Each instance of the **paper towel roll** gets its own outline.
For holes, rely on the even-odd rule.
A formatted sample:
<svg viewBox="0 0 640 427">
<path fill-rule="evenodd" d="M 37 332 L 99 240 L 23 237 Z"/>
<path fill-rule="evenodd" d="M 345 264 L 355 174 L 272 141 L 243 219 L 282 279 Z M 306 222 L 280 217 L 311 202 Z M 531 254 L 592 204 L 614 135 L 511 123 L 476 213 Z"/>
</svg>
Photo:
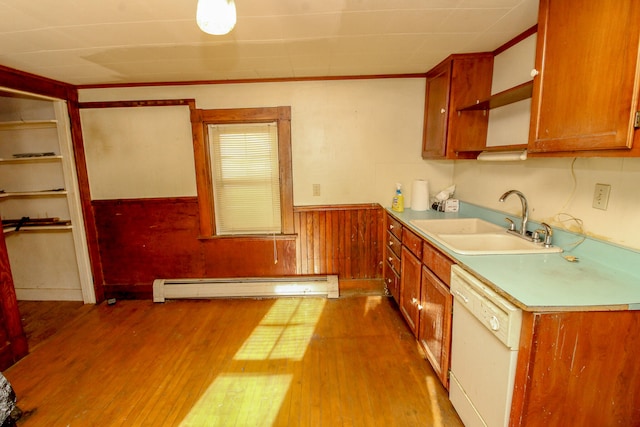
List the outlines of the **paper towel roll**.
<svg viewBox="0 0 640 427">
<path fill-rule="evenodd" d="M 429 209 L 429 194 L 428 181 L 424 180 L 415 180 L 412 185 L 411 206 L 411 210 L 416 211 L 425 211 Z"/>
</svg>

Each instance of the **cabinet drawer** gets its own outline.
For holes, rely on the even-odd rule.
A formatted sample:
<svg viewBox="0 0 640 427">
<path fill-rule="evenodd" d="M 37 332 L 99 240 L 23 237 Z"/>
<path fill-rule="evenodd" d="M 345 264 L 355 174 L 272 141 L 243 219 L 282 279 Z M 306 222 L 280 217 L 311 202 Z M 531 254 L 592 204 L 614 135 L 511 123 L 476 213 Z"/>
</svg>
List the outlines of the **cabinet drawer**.
<svg viewBox="0 0 640 427">
<path fill-rule="evenodd" d="M 404 227 L 402 235 L 402 241 L 403 245 L 407 247 L 411 252 L 419 258 L 422 256 L 422 246 L 423 242 L 422 238 L 412 232 Z"/>
<path fill-rule="evenodd" d="M 398 273 L 391 267 L 390 263 L 386 262 L 384 270 L 384 279 L 388 290 L 397 303 L 399 301 L 400 281 L 400 277 Z"/>
<path fill-rule="evenodd" d="M 403 238 L 402 237 L 402 230 L 403 228 L 401 223 L 394 218 L 389 215 L 387 215 L 387 231 L 391 232 L 394 235 L 399 239 Z"/>
<path fill-rule="evenodd" d="M 450 285 L 450 275 L 451 267 L 454 263 L 450 258 L 428 243 L 424 241 L 423 248 L 422 262 L 444 283 L 448 286 Z"/>
<path fill-rule="evenodd" d="M 401 255 L 401 243 L 400 239 L 393 235 L 392 233 L 388 232 L 387 235 L 387 247 L 389 247 L 399 258 Z"/>
<path fill-rule="evenodd" d="M 395 254 L 389 247 L 385 247 L 386 260 L 394 271 L 399 274 L 401 271 L 401 262 L 400 257 Z"/>
</svg>

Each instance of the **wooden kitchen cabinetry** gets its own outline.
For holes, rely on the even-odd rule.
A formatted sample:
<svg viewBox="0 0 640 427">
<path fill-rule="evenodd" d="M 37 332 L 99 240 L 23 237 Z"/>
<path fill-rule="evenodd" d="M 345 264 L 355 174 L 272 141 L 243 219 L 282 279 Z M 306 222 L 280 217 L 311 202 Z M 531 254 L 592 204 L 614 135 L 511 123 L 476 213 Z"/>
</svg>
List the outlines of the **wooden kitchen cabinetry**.
<svg viewBox="0 0 640 427">
<path fill-rule="evenodd" d="M 458 54 L 450 56 L 427 73 L 422 152 L 422 157 L 426 159 L 443 159 L 474 158 L 485 148 L 488 123 L 488 115 L 483 111 L 471 111 L 461 114 L 456 109 L 489 97 L 491 93 L 491 82 L 493 67 L 493 53 L 478 53 L 476 54 Z"/>
<path fill-rule="evenodd" d="M 411 330 L 425 351 L 426 356 L 445 388 L 449 388 L 449 380 L 448 375 L 450 364 L 451 332 L 451 326 L 453 299 L 449 291 L 450 271 L 453 261 L 429 243 L 405 227 L 402 228 L 402 242 L 400 296 L 398 303 L 402 314 Z"/>
<path fill-rule="evenodd" d="M 401 242 L 402 236 L 402 224 L 387 214 L 385 223 L 386 227 L 385 261 L 383 271 L 386 289 L 388 293 L 392 296 L 398 304 L 400 300 L 400 286 L 401 258 L 402 246 Z"/>
<path fill-rule="evenodd" d="M 402 240 L 403 246 L 401 260 L 402 264 L 401 279 L 401 286 L 399 306 L 404 317 L 415 336 L 418 336 L 420 301 L 421 271 L 422 239 L 404 227 Z"/>
<path fill-rule="evenodd" d="M 427 358 L 436 372 L 445 388 L 449 389 L 449 376 L 452 322 L 453 298 L 449 290 L 451 265 L 454 263 L 447 257 L 425 241 L 423 248 L 423 261 L 424 265 L 422 269 L 420 305 L 421 304 L 418 338 L 425 351 Z"/>
<path fill-rule="evenodd" d="M 510 422 L 510 426 L 565 426 L 569 424 L 577 426 L 640 426 L 640 365 L 637 358 L 640 353 L 640 310 L 621 311 L 533 313 L 524 311 Z"/>
<path fill-rule="evenodd" d="M 633 0 L 602 0 L 585 2 L 578 0 L 540 0 L 538 34 L 529 143 L 529 153 L 554 153 L 560 155 L 640 156 L 639 118 L 640 78 L 639 44 L 640 36 L 640 2 Z"/>
</svg>

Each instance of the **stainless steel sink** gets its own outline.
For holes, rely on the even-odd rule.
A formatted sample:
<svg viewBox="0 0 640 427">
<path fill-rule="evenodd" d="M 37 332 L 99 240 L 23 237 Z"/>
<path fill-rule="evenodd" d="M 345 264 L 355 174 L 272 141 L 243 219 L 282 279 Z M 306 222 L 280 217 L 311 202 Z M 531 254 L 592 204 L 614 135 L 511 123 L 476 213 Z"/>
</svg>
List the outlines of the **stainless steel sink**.
<svg viewBox="0 0 640 427">
<path fill-rule="evenodd" d="M 478 218 L 457 218 L 451 219 L 416 220 L 409 222 L 430 237 L 452 251 L 463 255 L 514 254 L 534 254 L 563 252 L 561 248 L 555 246 L 547 247 L 540 243 L 535 243 L 509 233 L 502 227 Z"/>
</svg>

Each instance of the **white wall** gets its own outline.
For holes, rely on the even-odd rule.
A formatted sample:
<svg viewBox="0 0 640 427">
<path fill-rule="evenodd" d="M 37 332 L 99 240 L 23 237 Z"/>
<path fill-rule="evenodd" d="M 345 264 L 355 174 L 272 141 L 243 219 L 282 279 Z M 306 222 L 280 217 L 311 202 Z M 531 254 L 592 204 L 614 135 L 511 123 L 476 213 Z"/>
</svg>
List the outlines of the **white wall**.
<svg viewBox="0 0 640 427">
<path fill-rule="evenodd" d="M 573 159 L 530 159 L 523 162 L 425 161 L 420 158 L 424 101 L 424 81 L 420 79 L 381 79 L 220 85 L 128 88 L 80 90 L 81 101 L 96 101 L 183 98 L 195 98 L 198 108 L 225 108 L 292 105 L 294 205 L 339 204 L 376 202 L 389 207 L 397 180 L 405 187 L 405 200 L 409 205 L 411 184 L 415 178 L 429 179 L 432 195 L 454 182 L 457 186 L 457 197 L 471 203 L 516 214 L 520 206 L 516 198 L 500 204 L 497 200 L 504 191 L 514 188 L 523 191 L 529 199 L 532 219 L 570 228 L 573 222 L 561 223 L 555 216 L 562 211 L 581 219 L 588 234 L 640 250 L 640 192 L 636 190 L 640 177 L 640 159 L 612 159 L 578 158 L 573 165 L 576 179 L 575 191 L 571 168 Z M 132 189 L 144 182 L 133 167 L 128 180 L 114 184 L 113 172 L 96 175 L 98 165 L 112 154 L 102 152 L 99 136 L 86 126 L 84 130 L 87 156 L 96 159 L 89 164 L 93 196 L 113 198 L 130 197 Z M 612 185 L 608 211 L 591 208 L 594 184 L 599 182 Z M 168 179 L 185 179 L 181 175 L 193 173 L 192 158 L 175 158 L 169 162 Z M 150 194 L 150 187 L 135 197 L 189 196 L 196 193 L 192 183 L 174 195 L 166 185 Z M 120 145 L 108 162 L 114 162 L 131 156 L 142 165 L 149 151 L 131 151 Z M 110 142 L 122 145 L 137 144 L 144 129 L 130 129 L 130 137 Z M 190 135 L 184 135 L 176 144 L 186 147 L 191 145 Z M 526 134 L 521 123 L 510 128 L 514 135 Z M 321 184 L 321 196 L 312 196 L 312 184 Z M 165 157 L 153 161 L 167 162 Z M 185 123 L 175 123 L 178 129 Z M 139 174 L 147 174 L 142 167 Z"/>
<path fill-rule="evenodd" d="M 457 196 L 468 202 L 519 215 L 520 203 L 516 197 L 503 203 L 498 202 L 499 195 L 510 189 L 518 189 L 526 195 L 530 206 L 530 217 L 535 220 L 547 222 L 552 225 L 577 231 L 577 223 L 569 219 L 568 214 L 581 220 L 585 231 L 589 235 L 640 250 L 640 193 L 637 186 L 640 181 L 640 159 L 604 158 L 576 158 L 554 159 L 529 159 L 523 162 L 494 162 L 460 161 L 456 163 L 454 180 L 458 186 Z M 611 184 L 611 191 L 607 211 L 592 208 L 595 183 Z M 572 173 L 572 162 L 575 180 Z"/>
<path fill-rule="evenodd" d="M 375 202 L 389 207 L 397 181 L 403 184 L 408 205 L 413 179 L 428 179 L 434 192 L 451 184 L 453 162 L 424 161 L 420 158 L 425 84 L 424 78 L 406 79 L 385 79 L 267 83 L 99 89 L 80 90 L 81 102 L 152 99 L 195 98 L 197 107 L 204 109 L 290 105 L 292 109 L 292 137 L 294 205 L 342 204 Z M 195 185 L 191 179 L 193 155 L 188 156 L 184 148 L 191 145 L 191 136 L 183 131 L 190 124 L 176 116 L 175 121 L 163 115 L 152 119 L 137 115 L 133 122 L 126 110 L 82 110 L 83 129 L 93 199 L 106 198 L 190 196 L 195 194 Z M 153 185 L 153 169 L 147 166 L 150 162 L 163 166 L 162 184 Z M 148 128 L 155 123 L 168 138 L 149 137 Z M 320 184 L 320 196 L 313 196 L 313 184 Z M 166 144 L 173 145 L 174 149 L 167 149 Z M 166 107 L 153 107 L 159 111 Z"/>
</svg>

